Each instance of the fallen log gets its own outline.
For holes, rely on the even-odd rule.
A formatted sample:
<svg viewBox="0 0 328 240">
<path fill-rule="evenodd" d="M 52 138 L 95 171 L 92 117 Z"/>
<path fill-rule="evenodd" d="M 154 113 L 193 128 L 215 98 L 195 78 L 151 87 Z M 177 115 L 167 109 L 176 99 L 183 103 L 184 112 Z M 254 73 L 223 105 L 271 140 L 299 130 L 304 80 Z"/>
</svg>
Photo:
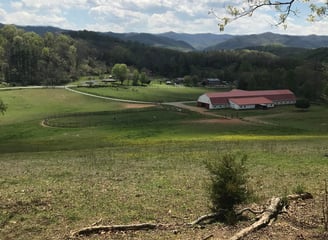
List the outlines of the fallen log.
<svg viewBox="0 0 328 240">
<path fill-rule="evenodd" d="M 240 231 L 229 239 L 232 240 L 237 240 L 241 239 L 252 232 L 257 230 L 263 227 L 268 225 L 272 220 L 276 218 L 279 213 L 280 213 L 284 206 L 282 203 L 282 199 L 280 198 L 274 197 L 270 200 L 270 204 L 269 207 L 265 209 L 265 210 L 260 217 L 261 218 L 250 226 Z"/>
<path fill-rule="evenodd" d="M 71 234 L 72 237 L 76 237 L 82 235 L 88 235 L 100 233 L 104 232 L 117 231 L 126 231 L 147 230 L 151 230 L 159 227 L 160 225 L 148 223 L 142 223 L 144 224 L 140 224 L 120 225 L 113 225 L 105 226 L 107 225 L 94 226 L 83 228 Z"/>
</svg>

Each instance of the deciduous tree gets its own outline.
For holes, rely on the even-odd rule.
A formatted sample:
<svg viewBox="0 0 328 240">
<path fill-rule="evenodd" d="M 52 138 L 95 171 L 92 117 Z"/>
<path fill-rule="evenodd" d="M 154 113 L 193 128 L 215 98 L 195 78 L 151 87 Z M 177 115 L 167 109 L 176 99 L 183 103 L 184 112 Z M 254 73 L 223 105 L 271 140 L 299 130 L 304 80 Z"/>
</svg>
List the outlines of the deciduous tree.
<svg viewBox="0 0 328 240">
<path fill-rule="evenodd" d="M 112 69 L 112 75 L 120 81 L 123 86 L 124 79 L 125 80 L 126 80 L 128 75 L 128 71 L 129 71 L 126 64 L 115 64 Z"/>
<path fill-rule="evenodd" d="M 132 82 L 133 86 L 138 86 L 139 84 L 139 75 L 140 75 L 138 70 L 136 68 L 133 72 L 132 77 Z"/>
<path fill-rule="evenodd" d="M 295 107 L 298 108 L 305 110 L 306 109 L 310 107 L 310 101 L 308 99 L 302 98 L 301 99 L 297 99 L 296 104 L 295 102 Z"/>
</svg>

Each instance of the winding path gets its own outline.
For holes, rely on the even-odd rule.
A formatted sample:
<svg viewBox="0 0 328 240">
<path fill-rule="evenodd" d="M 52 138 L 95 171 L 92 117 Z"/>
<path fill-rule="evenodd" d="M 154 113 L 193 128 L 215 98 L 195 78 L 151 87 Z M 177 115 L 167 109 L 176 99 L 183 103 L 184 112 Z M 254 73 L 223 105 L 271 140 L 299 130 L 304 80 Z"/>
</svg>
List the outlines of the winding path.
<svg viewBox="0 0 328 240">
<path fill-rule="evenodd" d="M 97 95 L 83 92 L 75 90 L 71 88 L 73 86 L 65 86 L 64 88 L 69 91 L 80 94 L 87 96 L 108 100 L 127 103 L 145 104 L 159 104 L 155 102 L 153 102 L 139 101 L 123 99 L 114 98 L 102 96 Z"/>
<path fill-rule="evenodd" d="M 82 92 L 71 88 L 71 86 L 65 87 L 65 89 L 69 91 L 87 96 L 103 99 L 108 100 L 114 101 L 127 103 L 142 104 L 148 104 L 159 105 L 157 104 L 173 106 L 179 108 L 185 109 L 205 115 L 221 119 L 231 119 L 224 116 L 216 114 L 212 112 L 209 112 L 207 109 L 199 107 L 187 105 L 184 103 L 195 103 L 195 101 L 173 102 L 167 102 L 161 103 L 153 102 L 139 101 L 123 99 L 114 98 L 101 96 L 93 94 Z"/>
<path fill-rule="evenodd" d="M 157 105 L 159 104 L 173 106 L 179 108 L 186 109 L 200 114 L 217 118 L 218 121 L 222 120 L 226 122 L 231 121 L 235 123 L 239 122 L 240 123 L 259 124 L 272 125 L 271 123 L 260 120 L 256 118 L 249 117 L 244 120 L 240 119 L 232 119 L 228 117 L 211 112 L 204 108 L 188 105 L 184 103 L 195 103 L 195 101 L 173 102 L 166 102 L 162 103 L 154 102 L 140 101 L 124 99 L 120 99 L 116 98 L 101 96 L 93 94 L 87 93 L 72 89 L 76 85 L 69 85 L 67 86 L 38 86 L 16 87 L 12 87 L 0 88 L 0 90 L 8 90 L 31 89 L 45 89 L 49 88 L 60 89 L 64 89 L 71 92 L 87 96 L 96 98 L 125 103 L 138 104 L 146 104 Z"/>
</svg>

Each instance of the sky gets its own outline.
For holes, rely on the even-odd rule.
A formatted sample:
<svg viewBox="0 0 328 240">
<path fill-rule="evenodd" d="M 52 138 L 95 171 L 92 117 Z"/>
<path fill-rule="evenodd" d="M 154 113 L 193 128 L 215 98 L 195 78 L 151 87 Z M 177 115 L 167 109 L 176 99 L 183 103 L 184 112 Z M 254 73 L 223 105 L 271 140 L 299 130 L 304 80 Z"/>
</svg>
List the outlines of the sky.
<svg viewBox="0 0 328 240">
<path fill-rule="evenodd" d="M 245 1 L 241 0 L 230 1 L 222 0 L 127 0 L 1 0 L 0 5 L 0 22 L 4 24 L 8 24 L 40 26 L 52 26 L 72 30 L 85 30 L 105 32 L 134 32 L 161 33 L 171 31 L 182 33 L 208 33 L 221 34 L 218 25 L 219 21 L 216 16 L 221 17 L 228 16 L 225 7 L 233 4 L 241 6 Z M 304 3 L 296 2 L 295 9 L 298 13 L 297 16 L 291 15 L 288 21 L 288 25 L 286 31 L 282 26 L 278 27 L 276 26 L 278 15 L 273 8 L 262 8 L 254 13 L 251 17 L 244 17 L 229 24 L 225 29 L 224 34 L 253 34 L 267 32 L 296 35 L 307 35 L 311 34 L 324 35 L 328 35 L 328 16 L 319 21 L 312 23 L 306 21 L 309 3 Z M 326 2 L 326 0 L 313 0 L 314 3 Z M 209 13 L 210 9 L 214 11 L 215 15 Z"/>
</svg>

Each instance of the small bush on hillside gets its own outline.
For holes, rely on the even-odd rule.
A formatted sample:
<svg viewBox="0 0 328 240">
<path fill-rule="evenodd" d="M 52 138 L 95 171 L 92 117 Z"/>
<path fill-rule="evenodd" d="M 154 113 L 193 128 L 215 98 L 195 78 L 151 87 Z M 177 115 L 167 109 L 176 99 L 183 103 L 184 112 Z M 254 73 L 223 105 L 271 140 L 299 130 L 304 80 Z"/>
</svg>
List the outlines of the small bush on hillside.
<svg viewBox="0 0 328 240">
<path fill-rule="evenodd" d="M 233 225 L 236 221 L 235 206 L 246 201 L 250 196 L 247 186 L 247 170 L 245 166 L 245 162 L 247 158 L 246 154 L 238 160 L 237 160 L 235 156 L 230 154 L 222 155 L 217 161 L 207 162 L 207 168 L 211 175 L 210 196 L 212 207 L 212 212 L 223 212 L 223 217 L 221 220 Z"/>
<path fill-rule="evenodd" d="M 297 99 L 296 104 L 295 102 L 295 107 L 298 108 L 302 109 L 304 110 L 309 108 L 310 106 L 310 101 L 308 99 L 302 98 L 301 99 Z"/>
</svg>

